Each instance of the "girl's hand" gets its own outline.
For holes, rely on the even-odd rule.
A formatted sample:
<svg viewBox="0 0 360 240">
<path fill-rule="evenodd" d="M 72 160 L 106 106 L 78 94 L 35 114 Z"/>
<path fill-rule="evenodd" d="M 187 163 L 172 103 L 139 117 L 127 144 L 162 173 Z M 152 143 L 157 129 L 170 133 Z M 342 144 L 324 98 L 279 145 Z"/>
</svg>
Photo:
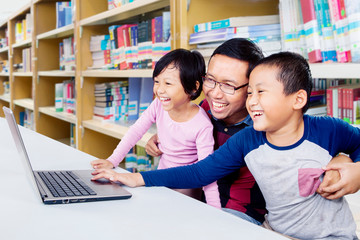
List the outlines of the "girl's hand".
<svg viewBox="0 0 360 240">
<path fill-rule="evenodd" d="M 95 176 L 90 180 L 96 181 L 95 180 L 102 178 L 104 178 L 109 180 L 113 182 L 119 182 L 130 187 L 135 187 L 144 186 L 145 184 L 142 175 L 139 173 L 118 173 L 111 169 L 97 169 L 91 174 Z"/>
<path fill-rule="evenodd" d="M 103 168 L 111 169 L 115 167 L 113 165 L 110 161 L 102 159 L 96 159 L 98 160 L 91 161 L 91 164 L 94 169 L 98 169 Z"/>
<path fill-rule="evenodd" d="M 325 198 L 330 199 L 337 199 L 345 195 L 350 194 L 357 192 L 360 188 L 360 162 L 355 163 L 351 162 L 352 163 L 339 163 L 331 164 L 331 166 L 328 166 L 324 169 L 327 171 L 331 170 L 335 170 L 339 171 L 341 178 L 338 182 L 323 188 L 322 189 L 323 192 L 327 192 L 329 195 Z"/>
<path fill-rule="evenodd" d="M 154 157 L 157 157 L 161 155 L 162 153 L 159 149 L 158 147 L 159 141 L 157 134 L 155 134 L 149 139 L 145 147 L 146 153 Z"/>
</svg>

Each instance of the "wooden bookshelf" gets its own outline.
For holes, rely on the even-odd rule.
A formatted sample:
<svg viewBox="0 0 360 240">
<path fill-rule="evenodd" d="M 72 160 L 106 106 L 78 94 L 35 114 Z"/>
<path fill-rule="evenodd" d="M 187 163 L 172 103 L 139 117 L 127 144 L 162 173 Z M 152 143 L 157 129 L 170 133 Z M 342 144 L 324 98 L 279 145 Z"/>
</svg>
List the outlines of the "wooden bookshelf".
<svg viewBox="0 0 360 240">
<path fill-rule="evenodd" d="M 76 116 L 73 114 L 65 112 L 56 112 L 56 110 L 54 106 L 49 106 L 51 107 L 39 107 L 39 111 L 40 113 L 48 115 L 61 120 L 71 123 L 76 124 Z"/>
<path fill-rule="evenodd" d="M 20 107 L 28 109 L 33 111 L 34 109 L 34 103 L 33 99 L 29 98 L 24 98 L 22 99 L 16 99 L 15 98 L 14 103 L 16 106 L 20 106 Z"/>
<path fill-rule="evenodd" d="M 10 77 L 9 79 L 10 73 L 8 72 L 4 72 L 7 70 L 3 68 L 1 64 L 0 69 L 0 117 L 4 117 L 4 114 L 2 110 L 1 110 L 3 106 L 10 107 L 11 98 L 10 93 L 6 92 L 5 86 L 4 84 L 9 82 Z M 4 65 L 6 61 L 9 65 L 9 46 L 0 46 L 0 60 Z M 8 21 L 7 21 L 0 23 L 0 38 L 6 38 L 6 32 L 8 28 Z"/>
<path fill-rule="evenodd" d="M 189 38 L 195 24 L 223 19 L 235 16 L 263 15 L 278 14 L 278 0 L 264 0 L 260 1 L 248 0 L 241 1 L 225 0 L 221 2 L 214 0 L 181 1 L 177 0 L 139 0 L 108 11 L 108 0 L 73 0 L 72 3 L 76 5 L 72 24 L 56 29 L 56 0 L 33 0 L 11 16 L 8 20 L 0 24 L 0 37 L 4 36 L 5 27 L 9 29 L 9 46 L 0 48 L 0 60 L 9 60 L 9 73 L 0 72 L 0 107 L 5 106 L 12 108 L 16 116 L 25 109 L 34 110 L 35 130 L 40 133 L 62 142 L 69 143 L 71 123 L 76 125 L 76 140 L 78 149 L 100 158 L 105 158 L 109 156 L 128 129 L 129 125 L 100 122 L 92 119 L 94 103 L 94 84 L 115 81 L 126 81 L 131 77 L 152 77 L 152 69 L 122 70 L 91 70 L 92 62 L 89 40 L 90 36 L 108 34 L 108 26 L 138 22 L 158 16 L 164 11 L 171 11 L 171 49 L 182 48 L 190 49 Z M 359 63 L 341 63 L 325 64 L 310 64 L 313 78 L 360 78 Z M 76 115 L 56 112 L 54 107 L 55 95 L 55 84 L 75 78 L 76 98 Z M 69 37 L 74 37 L 76 49 L 75 53 L 76 69 L 69 71 L 59 70 L 59 43 Z M 15 25 L 16 21 L 23 19 L 27 13 L 32 13 L 33 27 L 32 38 L 16 43 L 15 38 Z M 12 65 L 22 63 L 22 49 L 32 47 L 32 72 L 17 72 Z M 156 130 L 152 129 L 137 144 L 144 147 L 147 141 Z M 3 81 L 10 81 L 10 94 L 4 94 Z"/>
</svg>

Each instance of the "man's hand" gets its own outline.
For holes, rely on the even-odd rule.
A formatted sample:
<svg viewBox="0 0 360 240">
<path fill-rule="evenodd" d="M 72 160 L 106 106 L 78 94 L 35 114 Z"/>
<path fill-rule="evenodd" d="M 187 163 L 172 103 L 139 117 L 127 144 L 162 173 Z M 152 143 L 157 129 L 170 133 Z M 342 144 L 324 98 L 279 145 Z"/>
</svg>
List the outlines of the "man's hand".
<svg viewBox="0 0 360 240">
<path fill-rule="evenodd" d="M 95 176 L 90 180 L 96 181 L 95 180 L 102 178 L 103 178 L 107 179 L 113 182 L 119 182 L 130 187 L 137 187 L 146 185 L 141 174 L 139 173 L 118 173 L 111 169 L 97 169 L 91 174 Z"/>
<path fill-rule="evenodd" d="M 113 164 L 110 161 L 102 159 L 96 159 L 98 160 L 91 161 L 91 164 L 94 169 L 99 169 L 103 168 L 110 169 L 114 168 Z"/>
<path fill-rule="evenodd" d="M 157 157 L 161 155 L 162 153 L 159 149 L 158 147 L 159 141 L 157 134 L 155 134 L 149 139 L 145 147 L 146 153 L 154 157 Z"/>
<path fill-rule="evenodd" d="M 357 192 L 360 188 L 360 162 L 355 163 L 351 162 L 352 163 L 339 163 L 331 164 L 331 166 L 328 166 L 324 169 L 327 171 L 331 170 L 335 170 L 339 171 L 341 178 L 337 183 L 322 188 L 322 192 L 326 192 L 330 194 L 325 198 L 330 199 L 337 199 L 345 195 L 350 194 Z"/>
</svg>

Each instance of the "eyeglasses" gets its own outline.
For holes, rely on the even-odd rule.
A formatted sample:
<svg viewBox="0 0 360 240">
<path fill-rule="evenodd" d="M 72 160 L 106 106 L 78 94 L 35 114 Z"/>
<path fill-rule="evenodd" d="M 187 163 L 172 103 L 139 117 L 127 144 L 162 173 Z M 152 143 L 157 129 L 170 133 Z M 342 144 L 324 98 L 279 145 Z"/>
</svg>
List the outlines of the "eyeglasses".
<svg viewBox="0 0 360 240">
<path fill-rule="evenodd" d="M 236 92 L 235 91 L 240 89 L 248 85 L 248 83 L 242 85 L 238 87 L 235 87 L 225 83 L 221 83 L 212 79 L 211 79 L 207 77 L 203 77 L 203 83 L 206 87 L 214 89 L 216 86 L 216 84 L 218 84 L 221 91 L 227 94 L 232 95 Z"/>
</svg>

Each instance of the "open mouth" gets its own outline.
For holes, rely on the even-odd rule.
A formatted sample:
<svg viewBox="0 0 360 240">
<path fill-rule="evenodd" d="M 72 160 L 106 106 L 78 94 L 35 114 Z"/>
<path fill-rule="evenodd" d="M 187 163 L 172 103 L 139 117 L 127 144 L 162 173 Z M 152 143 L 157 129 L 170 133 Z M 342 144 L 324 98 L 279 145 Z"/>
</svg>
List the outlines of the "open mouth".
<svg viewBox="0 0 360 240">
<path fill-rule="evenodd" d="M 170 98 L 163 97 L 159 97 L 160 101 L 164 103 L 166 103 L 170 101 Z"/>
<path fill-rule="evenodd" d="M 220 110 L 226 107 L 228 104 L 221 103 L 217 102 L 212 102 L 213 109 L 218 110 Z"/>
<path fill-rule="evenodd" d="M 263 115 L 263 112 L 257 111 L 253 111 L 253 114 L 254 118 L 259 117 Z"/>
</svg>

